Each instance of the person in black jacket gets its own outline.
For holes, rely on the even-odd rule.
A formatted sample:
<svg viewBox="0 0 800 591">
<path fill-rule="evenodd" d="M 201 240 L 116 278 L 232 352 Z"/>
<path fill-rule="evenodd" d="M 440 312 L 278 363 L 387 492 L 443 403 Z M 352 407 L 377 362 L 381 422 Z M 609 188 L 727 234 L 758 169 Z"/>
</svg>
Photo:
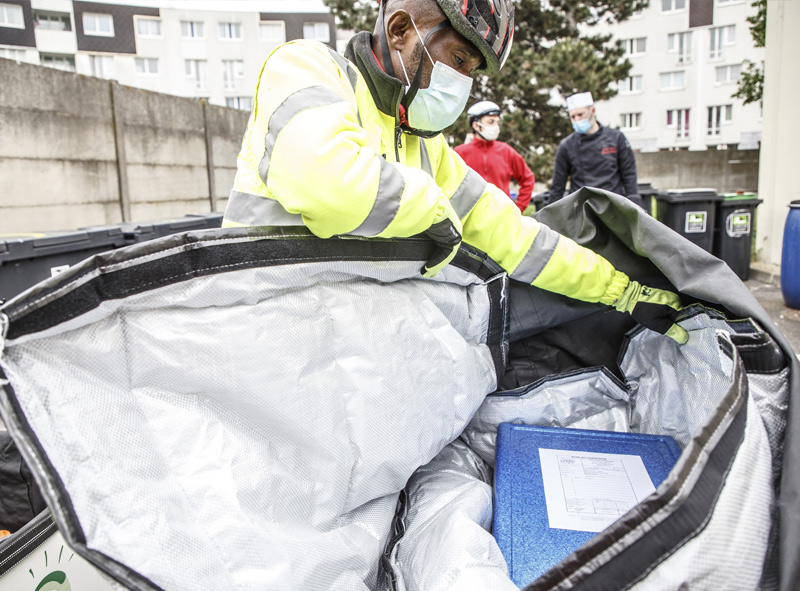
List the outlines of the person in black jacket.
<svg viewBox="0 0 800 591">
<path fill-rule="evenodd" d="M 573 95 L 567 98 L 567 107 L 573 127 L 575 131 L 561 142 L 556 153 L 555 168 L 548 193 L 544 197 L 546 205 L 563 198 L 568 176 L 570 180 L 570 193 L 586 186 L 598 188 L 622 195 L 641 205 L 641 199 L 638 193 L 637 183 L 636 162 L 630 144 L 620 131 L 600 125 L 596 117 L 596 111 L 591 93 L 586 92 Z"/>
</svg>

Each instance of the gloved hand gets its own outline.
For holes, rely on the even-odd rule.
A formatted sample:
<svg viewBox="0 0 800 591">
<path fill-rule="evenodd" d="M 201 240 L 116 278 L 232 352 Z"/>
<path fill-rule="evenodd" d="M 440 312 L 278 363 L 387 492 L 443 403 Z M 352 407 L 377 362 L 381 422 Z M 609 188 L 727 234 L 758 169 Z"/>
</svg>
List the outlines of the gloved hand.
<svg viewBox="0 0 800 591">
<path fill-rule="evenodd" d="M 451 262 L 455 256 L 462 241 L 462 225 L 460 220 L 452 209 L 448 218 L 433 224 L 424 232 L 437 245 L 432 255 L 419 272 L 425 277 L 434 277 L 442 269 Z"/>
<path fill-rule="evenodd" d="M 676 293 L 642 285 L 638 282 L 631 280 L 621 296 L 613 305 L 619 312 L 628 312 L 638 322 L 645 327 L 670 337 L 679 344 L 685 344 L 688 340 L 688 333 L 673 321 L 681 306 L 680 300 Z"/>
</svg>

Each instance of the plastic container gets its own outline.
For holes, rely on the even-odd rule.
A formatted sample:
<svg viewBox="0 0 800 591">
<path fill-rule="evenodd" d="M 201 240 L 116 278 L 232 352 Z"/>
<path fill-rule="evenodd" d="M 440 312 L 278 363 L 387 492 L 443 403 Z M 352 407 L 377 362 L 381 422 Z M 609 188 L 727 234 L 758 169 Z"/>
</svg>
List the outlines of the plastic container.
<svg viewBox="0 0 800 591">
<path fill-rule="evenodd" d="M 653 215 L 653 197 L 658 194 L 658 190 L 653 187 L 651 183 L 638 183 L 638 189 L 641 200 L 641 206 L 647 213 Z"/>
<path fill-rule="evenodd" d="M 717 203 L 716 223 L 713 254 L 727 263 L 732 270 L 743 280 L 749 280 L 756 207 L 764 201 L 757 199 L 756 193 L 742 193 L 722 194 L 723 200 Z"/>
<path fill-rule="evenodd" d="M 498 428 L 494 493 L 493 533 L 508 564 L 510 577 L 522 589 L 626 513 L 650 494 L 666 478 L 682 452 L 671 436 L 501 423 Z"/>
<path fill-rule="evenodd" d="M 57 274 L 88 257 L 125 245 L 125 238 L 119 226 L 106 226 L 66 232 L 48 232 L 21 234 L 0 235 L 0 300 L 8 299 L 41 281 Z"/>
<path fill-rule="evenodd" d="M 678 190 L 657 193 L 655 197 L 657 202 L 655 216 L 660 221 L 709 253 L 713 252 L 714 233 L 717 203 L 723 199 L 714 189 L 702 188 Z"/>
<path fill-rule="evenodd" d="M 98 569 L 72 550 L 67 544 L 48 511 L 43 511 L 24 527 L 8 537 L 0 539 L 0 588 L 4 591 L 62 590 L 111 591 L 119 588 L 102 575 Z"/>
<path fill-rule="evenodd" d="M 785 225 L 782 250 L 781 275 L 781 288 L 786 305 L 791 308 L 800 309 L 800 199 L 791 202 Z"/>
</svg>

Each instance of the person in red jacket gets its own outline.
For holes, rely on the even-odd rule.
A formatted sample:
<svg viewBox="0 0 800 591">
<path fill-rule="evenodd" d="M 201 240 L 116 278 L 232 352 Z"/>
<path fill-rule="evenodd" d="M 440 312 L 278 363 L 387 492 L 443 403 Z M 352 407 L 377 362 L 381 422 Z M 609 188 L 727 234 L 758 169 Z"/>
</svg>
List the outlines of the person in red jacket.
<svg viewBox="0 0 800 591">
<path fill-rule="evenodd" d="M 468 109 L 469 122 L 474 134 L 474 139 L 466 143 L 456 146 L 454 149 L 468 165 L 486 180 L 502 190 L 510 197 L 510 181 L 514 179 L 518 183 L 517 207 L 524 212 L 530 202 L 535 182 L 534 175 L 520 154 L 508 144 L 497 140 L 500 130 L 500 107 L 492 101 L 480 101 Z"/>
</svg>

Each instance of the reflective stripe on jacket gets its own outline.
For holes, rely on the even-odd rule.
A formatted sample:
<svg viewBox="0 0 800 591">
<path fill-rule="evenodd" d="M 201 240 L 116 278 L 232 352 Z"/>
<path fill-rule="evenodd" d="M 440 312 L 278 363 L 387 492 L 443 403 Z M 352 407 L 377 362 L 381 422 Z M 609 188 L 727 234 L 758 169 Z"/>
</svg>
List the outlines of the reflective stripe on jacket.
<svg viewBox="0 0 800 591">
<path fill-rule="evenodd" d="M 253 108 L 238 159 L 238 169 L 223 221 L 223 226 L 304 225 L 321 238 L 344 234 L 390 238 L 412 236 L 449 217 L 453 209 L 463 223 L 463 241 L 485 251 L 515 279 L 582 300 L 610 303 L 620 297 L 628 278 L 615 270 L 606 260 L 530 218 L 522 217 L 514 203 L 501 191 L 487 183 L 452 151 L 441 134 L 429 139 L 398 132 L 397 119 L 379 110 L 364 77 L 354 64 L 321 43 L 301 40 L 279 46 L 265 61 L 257 83 Z M 371 51 L 364 58 L 377 63 Z"/>
</svg>

